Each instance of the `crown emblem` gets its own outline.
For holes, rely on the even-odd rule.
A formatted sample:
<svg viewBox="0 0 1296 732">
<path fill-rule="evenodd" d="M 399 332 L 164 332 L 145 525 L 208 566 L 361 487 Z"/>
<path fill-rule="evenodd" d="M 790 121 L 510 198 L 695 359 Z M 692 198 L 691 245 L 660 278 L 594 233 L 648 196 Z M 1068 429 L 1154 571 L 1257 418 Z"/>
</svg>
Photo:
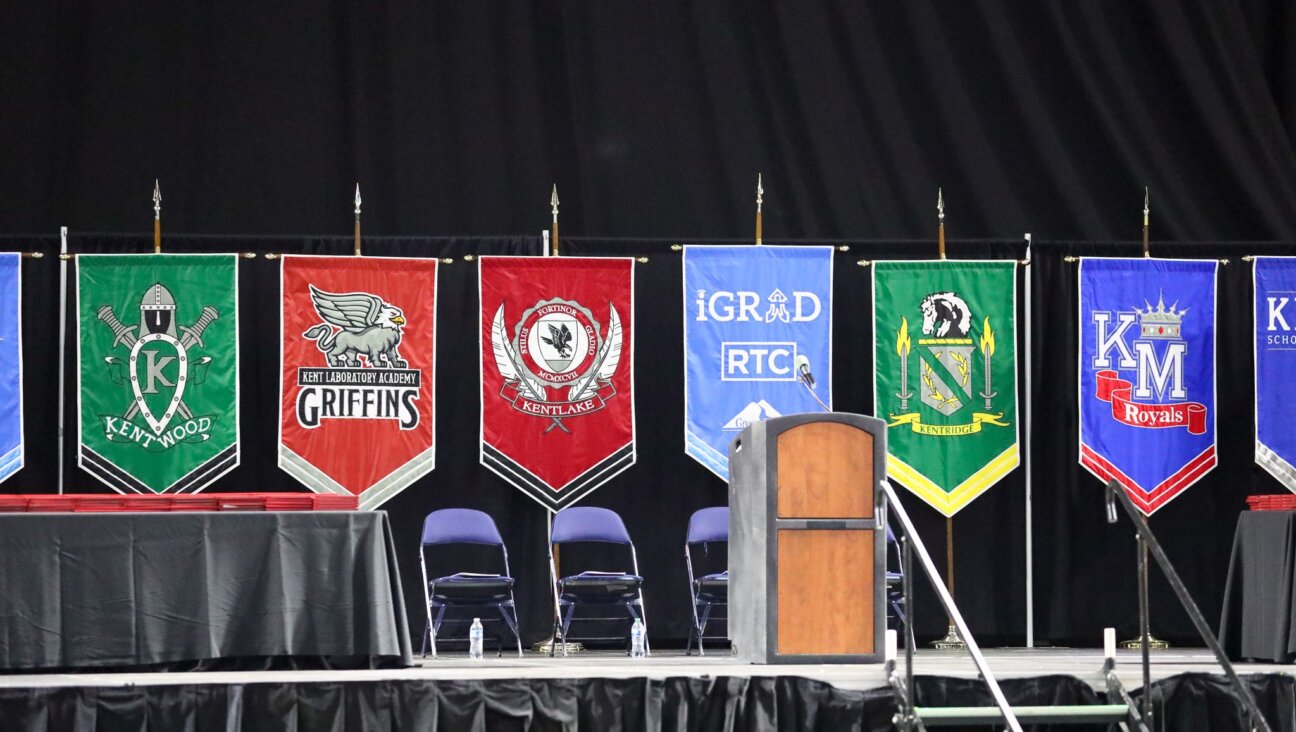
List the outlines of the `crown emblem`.
<svg viewBox="0 0 1296 732">
<path fill-rule="evenodd" d="M 1164 303 L 1163 295 L 1159 295 L 1158 302 L 1155 308 L 1145 300 L 1146 310 L 1135 308 L 1139 316 L 1141 329 L 1141 337 L 1150 339 L 1181 339 L 1182 319 L 1189 309 L 1177 310 L 1177 301 L 1167 309 Z"/>
</svg>

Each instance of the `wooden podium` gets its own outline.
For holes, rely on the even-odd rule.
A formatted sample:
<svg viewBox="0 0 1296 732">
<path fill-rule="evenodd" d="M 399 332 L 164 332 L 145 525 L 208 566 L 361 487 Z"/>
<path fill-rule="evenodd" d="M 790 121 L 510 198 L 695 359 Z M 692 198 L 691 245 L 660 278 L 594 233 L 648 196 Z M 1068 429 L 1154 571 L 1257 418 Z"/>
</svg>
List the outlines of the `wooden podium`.
<svg viewBox="0 0 1296 732">
<path fill-rule="evenodd" d="M 730 446 L 729 632 L 738 658 L 747 663 L 862 663 L 881 662 L 885 627 L 885 531 L 874 518 L 881 481 L 885 476 L 886 424 L 881 419 L 848 413 L 794 414 L 750 424 Z"/>
</svg>

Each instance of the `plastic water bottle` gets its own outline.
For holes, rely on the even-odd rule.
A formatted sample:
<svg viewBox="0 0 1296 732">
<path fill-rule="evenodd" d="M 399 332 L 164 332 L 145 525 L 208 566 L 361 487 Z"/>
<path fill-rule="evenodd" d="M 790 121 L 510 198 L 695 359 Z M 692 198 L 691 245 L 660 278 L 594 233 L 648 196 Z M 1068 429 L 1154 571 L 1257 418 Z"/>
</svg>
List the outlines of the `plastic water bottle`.
<svg viewBox="0 0 1296 732">
<path fill-rule="evenodd" d="M 470 641 L 469 654 L 470 658 L 475 659 L 483 659 L 483 638 L 484 634 L 483 627 L 478 617 L 474 619 L 469 631 L 469 643 Z"/>
<path fill-rule="evenodd" d="M 636 618 L 632 626 L 631 633 L 631 656 L 635 658 L 643 658 L 647 656 L 645 640 L 645 627 L 643 623 L 640 619 Z"/>
</svg>

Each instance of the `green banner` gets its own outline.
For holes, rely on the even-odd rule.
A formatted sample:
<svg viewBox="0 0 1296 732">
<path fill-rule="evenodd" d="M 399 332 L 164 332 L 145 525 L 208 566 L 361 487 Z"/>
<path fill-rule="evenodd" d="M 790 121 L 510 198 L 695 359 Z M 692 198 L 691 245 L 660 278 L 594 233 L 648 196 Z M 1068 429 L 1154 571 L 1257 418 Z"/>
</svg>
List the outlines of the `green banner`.
<svg viewBox="0 0 1296 732">
<path fill-rule="evenodd" d="M 120 493 L 186 493 L 200 490 L 239 463 L 237 312 L 237 260 L 235 255 L 79 255 L 77 259 L 79 366 L 79 465 Z"/>
<path fill-rule="evenodd" d="M 951 516 L 1019 465 L 1016 383 L 1016 262 L 928 261 L 873 263 L 875 355 L 875 415 L 888 421 L 888 474 L 945 515 Z"/>
</svg>

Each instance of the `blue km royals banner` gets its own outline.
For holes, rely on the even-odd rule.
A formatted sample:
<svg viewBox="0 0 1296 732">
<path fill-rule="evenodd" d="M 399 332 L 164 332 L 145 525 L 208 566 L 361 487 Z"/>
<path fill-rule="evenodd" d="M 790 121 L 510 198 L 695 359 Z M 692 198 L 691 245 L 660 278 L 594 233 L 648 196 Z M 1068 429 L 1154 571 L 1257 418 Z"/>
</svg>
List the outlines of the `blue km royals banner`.
<svg viewBox="0 0 1296 732">
<path fill-rule="evenodd" d="M 831 363 L 832 247 L 798 246 L 686 246 L 683 255 L 684 291 L 686 452 L 724 480 L 728 479 L 728 444 L 753 421 L 794 413 L 822 411 L 798 379 L 797 357 L 805 357 L 816 380 L 815 393 L 831 408 Z"/>
<path fill-rule="evenodd" d="M 23 466 L 22 385 L 20 253 L 6 253 L 0 255 L 0 363 L 8 365 L 0 375 L 0 481 L 6 479 Z"/>
<path fill-rule="evenodd" d="M 1255 321 L 1255 396 L 1256 420 L 1255 461 L 1269 472 L 1286 488 L 1296 491 L 1296 409 L 1296 400 L 1290 399 L 1290 375 L 1296 371 L 1296 286 L 1296 259 L 1284 257 L 1257 257 L 1254 261 Z"/>
<path fill-rule="evenodd" d="M 1081 343 L 1079 369 L 1080 463 L 1102 481 L 1116 479 L 1139 508 L 1149 516 L 1209 472 L 1216 465 L 1215 339 L 1216 261 L 1141 259 L 1082 259 L 1080 266 L 1080 320 Z"/>
</svg>

